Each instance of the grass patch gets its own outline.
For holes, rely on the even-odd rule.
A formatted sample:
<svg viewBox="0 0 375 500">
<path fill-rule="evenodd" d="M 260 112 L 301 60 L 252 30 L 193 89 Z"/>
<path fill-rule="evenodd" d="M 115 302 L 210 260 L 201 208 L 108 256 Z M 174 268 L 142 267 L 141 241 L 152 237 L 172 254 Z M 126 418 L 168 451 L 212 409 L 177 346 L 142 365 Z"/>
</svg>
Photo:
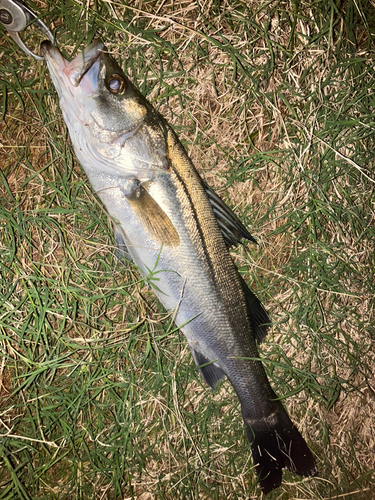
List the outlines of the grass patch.
<svg viewBox="0 0 375 500">
<path fill-rule="evenodd" d="M 285 471 L 283 486 L 268 498 L 374 499 L 375 388 L 374 367 L 374 186 L 374 58 L 375 12 L 370 3 L 346 1 L 286 2 L 185 2 L 73 2 L 49 2 L 30 4 L 54 30 L 61 50 L 70 57 L 99 35 L 139 88 L 173 125 L 204 179 L 221 194 L 251 228 L 261 246 L 246 245 L 232 254 L 241 271 L 269 310 L 274 325 L 261 351 L 268 376 L 317 458 L 319 477 L 301 480 Z M 28 59 L 5 35 L 0 41 L 0 151 L 0 499 L 67 499 L 86 498 L 187 499 L 258 498 L 259 493 L 236 398 L 227 382 L 214 394 L 200 381 L 184 340 L 132 264 L 116 261 L 114 242 L 105 212 L 93 194 L 72 152 L 54 91 L 44 65 Z M 23 36 L 28 44 L 39 43 L 31 29 Z"/>
</svg>

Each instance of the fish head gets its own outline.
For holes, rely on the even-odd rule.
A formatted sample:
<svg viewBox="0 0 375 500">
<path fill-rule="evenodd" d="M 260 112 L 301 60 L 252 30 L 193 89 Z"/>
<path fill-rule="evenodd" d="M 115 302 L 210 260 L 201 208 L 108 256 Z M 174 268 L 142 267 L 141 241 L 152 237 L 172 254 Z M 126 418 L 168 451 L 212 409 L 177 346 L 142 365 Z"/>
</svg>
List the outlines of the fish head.
<svg viewBox="0 0 375 500">
<path fill-rule="evenodd" d="M 111 174 L 125 172 L 128 176 L 130 171 L 149 170 L 160 166 L 165 160 L 163 153 L 155 156 L 155 151 L 161 150 L 158 146 L 160 131 L 154 131 L 146 133 L 147 137 L 135 138 L 147 118 L 149 124 L 158 121 L 151 118 L 156 112 L 144 97 L 133 85 L 116 62 L 111 58 L 102 42 L 95 40 L 71 61 L 65 59 L 58 48 L 48 41 L 42 43 L 41 52 L 45 59 L 54 85 L 59 96 L 59 101 L 78 159 L 86 171 L 100 166 L 102 171 Z M 138 145 L 141 141 L 144 147 L 140 154 Z"/>
</svg>

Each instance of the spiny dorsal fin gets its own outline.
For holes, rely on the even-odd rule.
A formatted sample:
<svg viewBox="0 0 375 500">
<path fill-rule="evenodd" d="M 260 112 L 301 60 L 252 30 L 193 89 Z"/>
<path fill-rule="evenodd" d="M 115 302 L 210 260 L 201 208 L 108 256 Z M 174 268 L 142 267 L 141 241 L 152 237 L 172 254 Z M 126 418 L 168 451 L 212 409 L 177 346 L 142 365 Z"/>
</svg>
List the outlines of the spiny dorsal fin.
<svg viewBox="0 0 375 500">
<path fill-rule="evenodd" d="M 225 241 L 229 248 L 240 243 L 243 238 L 247 239 L 255 243 L 257 243 L 255 239 L 251 235 L 240 220 L 234 213 L 214 191 L 202 181 L 204 186 L 216 218 Z"/>
</svg>

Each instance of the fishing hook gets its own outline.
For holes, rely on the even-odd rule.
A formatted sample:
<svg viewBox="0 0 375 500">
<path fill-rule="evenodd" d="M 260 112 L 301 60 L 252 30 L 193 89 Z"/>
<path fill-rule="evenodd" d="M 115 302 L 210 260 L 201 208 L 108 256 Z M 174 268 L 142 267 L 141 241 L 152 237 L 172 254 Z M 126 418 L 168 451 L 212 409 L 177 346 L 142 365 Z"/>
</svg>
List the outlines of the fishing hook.
<svg viewBox="0 0 375 500">
<path fill-rule="evenodd" d="M 43 32 L 54 45 L 55 43 L 54 37 L 49 29 L 37 15 L 19 0 L 0 0 L 0 22 L 4 27 L 9 35 L 20 48 L 28 55 L 38 60 L 43 60 L 44 58 L 36 54 L 27 47 L 19 34 L 31 24 L 32 24 Z"/>
</svg>

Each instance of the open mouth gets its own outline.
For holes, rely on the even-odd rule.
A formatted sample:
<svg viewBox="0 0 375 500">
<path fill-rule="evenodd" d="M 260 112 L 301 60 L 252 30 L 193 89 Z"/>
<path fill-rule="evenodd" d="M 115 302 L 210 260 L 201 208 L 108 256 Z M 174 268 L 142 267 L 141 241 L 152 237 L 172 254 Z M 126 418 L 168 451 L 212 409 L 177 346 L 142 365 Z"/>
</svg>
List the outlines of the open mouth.
<svg viewBox="0 0 375 500">
<path fill-rule="evenodd" d="M 80 83 L 82 79 L 91 68 L 101 55 L 104 49 L 104 45 L 99 40 L 95 40 L 87 47 L 74 59 L 68 64 L 64 70 L 65 75 L 67 76 L 74 87 L 77 87 Z"/>
<path fill-rule="evenodd" d="M 81 52 L 70 62 L 63 57 L 59 49 L 48 40 L 42 42 L 41 47 L 41 53 L 49 65 L 49 69 L 64 87 L 70 87 L 72 94 L 76 94 L 71 87 L 78 88 L 85 94 L 90 94 L 94 93 L 97 87 L 97 78 L 99 70 L 99 59 L 105 49 L 104 44 L 98 40 L 95 40 Z"/>
</svg>

